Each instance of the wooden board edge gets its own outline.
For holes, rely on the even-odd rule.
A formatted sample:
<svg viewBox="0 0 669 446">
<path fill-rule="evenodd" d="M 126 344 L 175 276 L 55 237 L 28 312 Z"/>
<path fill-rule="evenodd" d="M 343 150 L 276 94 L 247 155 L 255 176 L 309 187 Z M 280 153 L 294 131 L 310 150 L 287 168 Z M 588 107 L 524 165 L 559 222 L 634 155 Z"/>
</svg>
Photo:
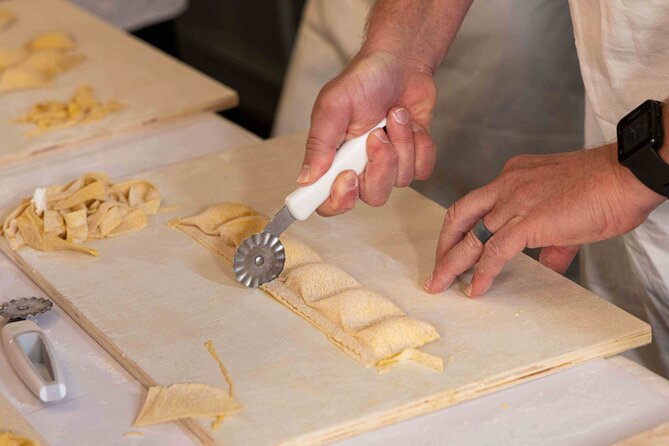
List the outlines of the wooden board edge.
<svg viewBox="0 0 669 446">
<path fill-rule="evenodd" d="M 395 409 L 391 411 L 368 415 L 364 420 L 357 420 L 331 429 L 315 432 L 279 443 L 282 446 L 293 446 L 302 445 L 319 446 L 339 441 L 393 424 L 420 416 L 492 393 L 512 387 L 518 384 L 540 378 L 593 360 L 606 358 L 631 349 L 645 345 L 651 342 L 651 333 L 650 326 L 646 324 L 643 329 L 624 338 L 602 345 L 574 352 L 555 358 L 548 363 L 541 366 L 534 366 L 521 371 L 514 371 L 508 372 L 484 383 L 479 382 L 459 391 L 452 392 L 440 392 L 417 403 L 412 403 Z M 595 348 L 599 350 L 597 354 L 584 355 Z"/>
<path fill-rule="evenodd" d="M 48 156 L 54 153 L 62 153 L 74 151 L 81 148 L 85 145 L 97 143 L 103 140 L 121 136 L 143 128 L 152 128 L 175 121 L 182 118 L 200 113 L 207 113 L 227 110 L 236 107 L 239 103 L 239 96 L 237 92 L 231 89 L 233 95 L 228 98 L 220 98 L 201 105 L 189 108 L 175 115 L 168 115 L 163 117 L 155 116 L 140 122 L 136 122 L 129 125 L 116 128 L 111 131 L 104 131 L 90 136 L 61 143 L 54 144 L 29 151 L 5 155 L 0 155 L 0 168 L 21 163 L 22 162 L 42 157 Z"/>
<path fill-rule="evenodd" d="M 615 443 L 613 446 L 666 446 L 669 442 L 669 422 L 664 422 L 649 430 L 643 431 Z"/>
<path fill-rule="evenodd" d="M 92 324 L 70 303 L 68 299 L 59 292 L 40 274 L 29 266 L 17 252 L 11 249 L 4 236 L 0 236 L 0 251 L 4 254 L 28 276 L 35 284 L 67 314 L 93 339 L 136 379 L 145 389 L 159 384 L 146 373 L 133 361 L 123 353 L 121 349 Z M 176 422 L 186 434 L 195 440 L 207 446 L 216 444 L 214 439 L 195 419 L 184 419 Z"/>
</svg>

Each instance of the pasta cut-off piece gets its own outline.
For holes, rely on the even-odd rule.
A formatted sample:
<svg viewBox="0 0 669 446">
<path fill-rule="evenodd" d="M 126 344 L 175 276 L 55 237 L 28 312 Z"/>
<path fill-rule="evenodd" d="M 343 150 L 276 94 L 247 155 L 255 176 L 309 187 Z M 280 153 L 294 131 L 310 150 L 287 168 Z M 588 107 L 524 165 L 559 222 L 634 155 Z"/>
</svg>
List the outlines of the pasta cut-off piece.
<svg viewBox="0 0 669 446">
<path fill-rule="evenodd" d="M 415 349 L 440 337 L 436 329 L 427 322 L 412 318 L 384 296 L 363 288 L 357 280 L 339 268 L 327 263 L 312 249 L 286 235 L 281 236 L 287 256 L 284 269 L 279 278 L 260 287 L 264 291 L 324 332 L 333 343 L 367 367 L 386 365 L 406 358 L 436 370 L 443 370 L 442 359 Z M 186 233 L 213 252 L 231 264 L 237 246 L 248 236 L 262 230 L 268 219 L 241 203 L 224 203 L 208 208 L 199 214 L 174 221 L 172 225 Z"/>
<path fill-rule="evenodd" d="M 135 428 L 163 422 L 194 417 L 214 417 L 224 414 L 231 414 L 241 410 L 241 406 L 229 397 L 228 391 L 217 387 L 198 383 L 177 383 L 166 387 L 156 386 L 150 388 L 143 406 L 134 424 Z"/>
</svg>

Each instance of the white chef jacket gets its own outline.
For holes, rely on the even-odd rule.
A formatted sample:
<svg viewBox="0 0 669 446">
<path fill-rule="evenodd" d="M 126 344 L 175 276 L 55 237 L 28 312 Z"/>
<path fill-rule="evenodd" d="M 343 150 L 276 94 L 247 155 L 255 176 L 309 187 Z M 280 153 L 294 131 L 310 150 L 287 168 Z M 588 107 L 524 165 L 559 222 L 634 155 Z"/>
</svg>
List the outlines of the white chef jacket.
<svg viewBox="0 0 669 446">
<path fill-rule="evenodd" d="M 669 96 L 669 2 L 665 0 L 570 0 L 574 32 L 586 95 L 586 145 L 592 146 L 614 141 L 616 137 L 616 123 L 624 116 L 647 99 L 666 100 Z M 633 352 L 632 356 L 654 371 L 669 377 L 669 203 L 663 202 L 640 227 L 621 237 L 585 247 L 581 255 L 582 282 L 590 289 L 651 324 L 653 332 L 653 344 Z"/>
<path fill-rule="evenodd" d="M 445 205 L 496 176 L 504 161 L 515 154 L 527 152 L 551 152 L 584 147 L 580 136 L 583 119 L 583 95 L 566 3 L 554 0 L 501 0 L 493 2 L 474 2 L 436 78 L 440 94 L 432 125 L 432 135 L 439 149 L 437 164 L 433 177 L 416 188 Z M 587 93 L 585 117 L 586 145 L 598 145 L 615 139 L 615 125 L 620 118 L 648 98 L 666 99 L 669 92 L 669 0 L 569 0 L 582 77 Z M 639 228 L 625 236 L 584 247 L 581 256 L 582 279 L 587 287 L 652 325 L 654 341 L 651 346 L 636 350 L 630 356 L 659 373 L 669 376 L 669 205 L 664 204 Z M 374 0 L 308 0 L 284 86 L 273 132 L 277 135 L 308 129 L 312 103 L 323 84 L 339 73 L 361 44 L 365 19 Z"/>
<path fill-rule="evenodd" d="M 134 31 L 144 27 L 175 18 L 187 8 L 188 0 L 70 0 L 74 3 L 94 14 L 119 27 L 130 31 Z"/>
<path fill-rule="evenodd" d="M 583 93 L 567 2 L 553 0 L 496 0 L 474 2 L 436 77 L 439 94 L 432 122 L 431 135 L 438 148 L 437 165 L 431 179 L 414 183 L 413 187 L 443 205 L 448 205 L 476 187 L 482 186 L 497 176 L 506 160 L 520 153 L 551 153 L 582 147 Z M 318 92 L 324 84 L 339 73 L 361 45 L 365 21 L 374 0 L 309 0 L 306 5 L 284 85 L 273 131 L 274 136 L 308 129 L 311 109 Z"/>
</svg>

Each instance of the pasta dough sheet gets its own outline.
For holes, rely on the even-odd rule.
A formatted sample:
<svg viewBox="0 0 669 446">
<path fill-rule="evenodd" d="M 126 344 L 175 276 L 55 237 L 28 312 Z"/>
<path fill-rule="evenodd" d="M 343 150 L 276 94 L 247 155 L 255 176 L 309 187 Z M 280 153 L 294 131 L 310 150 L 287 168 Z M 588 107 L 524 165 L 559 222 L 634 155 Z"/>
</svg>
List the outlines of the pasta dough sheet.
<svg viewBox="0 0 669 446">
<path fill-rule="evenodd" d="M 243 408 L 230 397 L 228 391 L 216 387 L 198 383 L 177 383 L 166 387 L 156 386 L 150 388 L 144 404 L 134 424 L 135 428 L 158 423 L 193 417 L 215 417 L 234 413 L 239 411 Z"/>
<path fill-rule="evenodd" d="M 412 318 L 384 296 L 362 287 L 359 282 L 342 270 L 324 262 L 315 251 L 289 236 L 283 234 L 281 238 L 286 250 L 286 263 L 280 277 L 269 283 L 262 285 L 261 289 L 323 331 L 331 341 L 366 367 L 383 365 L 403 360 L 412 360 L 437 370 L 443 370 L 442 359 L 414 349 L 440 337 L 435 328 L 426 322 Z M 224 203 L 210 207 L 200 214 L 174 221 L 172 225 L 186 233 L 214 253 L 231 263 L 237 246 L 250 235 L 261 232 L 268 220 L 245 204 L 235 203 Z"/>
<path fill-rule="evenodd" d="M 63 186 L 57 184 L 37 189 L 32 199 L 26 199 L 5 218 L 2 231 L 11 248 L 15 250 L 25 245 L 41 251 L 62 250 L 73 250 L 98 256 L 98 251 L 82 245 L 85 240 L 112 237 L 143 229 L 148 223 L 148 216 L 157 213 L 161 200 L 158 190 L 149 182 L 142 180 L 132 180 L 115 184 L 111 182 L 105 173 L 88 173 Z"/>
</svg>

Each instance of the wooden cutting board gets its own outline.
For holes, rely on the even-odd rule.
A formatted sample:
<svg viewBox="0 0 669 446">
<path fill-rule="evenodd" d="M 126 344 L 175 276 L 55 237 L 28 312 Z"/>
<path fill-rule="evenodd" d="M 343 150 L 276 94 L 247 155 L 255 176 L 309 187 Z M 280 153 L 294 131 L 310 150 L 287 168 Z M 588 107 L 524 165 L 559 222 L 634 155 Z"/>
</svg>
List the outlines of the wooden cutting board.
<svg viewBox="0 0 669 446">
<path fill-rule="evenodd" d="M 10 431 L 13 433 L 30 439 L 40 446 L 47 446 L 48 444 L 33 427 L 11 404 L 1 393 L 0 395 L 0 434 L 6 431 Z"/>
<path fill-rule="evenodd" d="M 96 139 L 151 123 L 205 110 L 219 110 L 235 106 L 238 101 L 236 92 L 84 11 L 64 0 L 8 0 L 2 2 L 1 8 L 11 10 L 17 17 L 16 23 L 0 34 L 0 46 L 22 46 L 43 32 L 68 32 L 76 38 L 76 53 L 85 55 L 86 61 L 67 72 L 57 75 L 52 85 L 47 87 L 0 94 L 0 164 L 21 160 L 39 154 L 76 145 L 84 141 Z M 11 122 L 17 117 L 24 115 L 32 104 L 52 99 L 67 100 L 80 85 L 92 85 L 97 98 L 103 101 L 112 99 L 127 105 L 123 110 L 109 115 L 101 121 L 43 133 L 37 136 L 26 136 L 33 126 Z"/>
<path fill-rule="evenodd" d="M 364 368 L 330 343 L 322 333 L 259 290 L 245 289 L 235 281 L 231 268 L 186 235 L 166 225 L 171 219 L 190 215 L 220 201 L 243 201 L 271 215 L 295 186 L 295 176 L 302 159 L 305 134 L 272 140 L 137 175 L 155 182 L 165 197 L 165 205 L 178 204 L 178 210 L 156 215 L 145 230 L 114 239 L 90 243 L 101 252 L 98 259 L 75 253 L 54 252 L 44 253 L 28 249 L 13 253 L 2 243 L 3 250 L 144 385 L 192 381 L 225 386 L 219 370 L 202 345 L 212 339 L 235 384 L 237 400 L 246 407 L 241 413 L 226 418 L 219 431 L 210 432 L 208 420 L 186 423 L 201 439 L 227 445 L 322 444 L 463 401 L 585 361 L 610 355 L 650 342 L 649 326 L 525 256 L 517 256 L 501 274 L 492 290 L 484 298 L 468 299 L 463 294 L 464 279 L 439 297 L 423 293 L 420 283 L 431 271 L 435 244 L 445 209 L 409 188 L 394 191 L 389 204 L 375 209 L 361 205 L 346 215 L 328 219 L 315 216 L 288 230 L 318 251 L 326 261 L 344 269 L 366 287 L 384 294 L 410 315 L 428 321 L 438 329 L 442 338 L 422 348 L 445 359 L 445 369 L 442 374 L 411 363 L 394 365 L 387 374 Z"/>
</svg>

